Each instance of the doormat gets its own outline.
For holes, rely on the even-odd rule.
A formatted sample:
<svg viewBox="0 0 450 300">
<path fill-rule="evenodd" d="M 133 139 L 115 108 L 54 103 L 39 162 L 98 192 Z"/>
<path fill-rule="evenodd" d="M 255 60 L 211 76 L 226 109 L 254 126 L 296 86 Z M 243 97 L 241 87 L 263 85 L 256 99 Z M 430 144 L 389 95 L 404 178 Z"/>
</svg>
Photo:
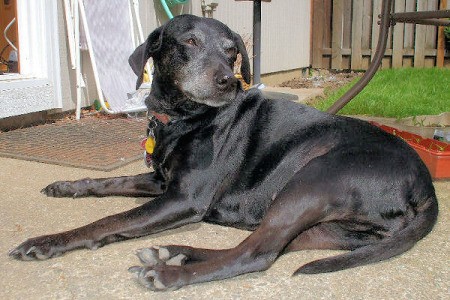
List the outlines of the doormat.
<svg viewBox="0 0 450 300">
<path fill-rule="evenodd" d="M 59 121 L 55 123 L 42 125 L 0 133 L 0 156 L 12 158 L 73 167 L 97 170 L 108 171 L 118 168 L 139 159 L 143 159 L 143 151 L 140 145 L 140 141 L 145 138 L 147 122 L 146 118 L 121 118 L 109 119 L 88 118 L 77 121 L 73 120 Z"/>
</svg>

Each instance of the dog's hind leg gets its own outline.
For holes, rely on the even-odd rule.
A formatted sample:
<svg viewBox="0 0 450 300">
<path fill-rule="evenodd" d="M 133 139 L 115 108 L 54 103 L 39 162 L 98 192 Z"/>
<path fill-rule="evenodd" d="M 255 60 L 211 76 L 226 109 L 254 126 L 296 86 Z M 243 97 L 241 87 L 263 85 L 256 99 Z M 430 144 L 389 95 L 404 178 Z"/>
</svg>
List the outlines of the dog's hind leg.
<svg viewBox="0 0 450 300">
<path fill-rule="evenodd" d="M 359 247 L 352 251 L 339 255 L 314 261 L 307 264 L 299 268 L 293 275 L 302 274 L 314 274 L 328 272 L 332 272 L 377 262 L 391 258 L 400 254 L 412 248 L 416 242 L 428 234 L 431 230 L 437 217 L 438 209 L 436 198 L 432 196 L 423 205 L 416 210 L 416 214 L 409 224 L 404 228 L 390 236 L 378 241 Z"/>
<path fill-rule="evenodd" d="M 190 247 L 172 246 L 158 247 L 144 253 L 137 254 L 145 266 L 141 267 L 132 267 L 131 271 L 137 274 L 139 282 L 150 289 L 157 291 L 177 288 L 190 284 L 228 278 L 247 273 L 261 271 L 268 269 L 282 252 L 286 245 L 300 233 L 321 221 L 326 215 L 325 206 L 320 191 L 311 190 L 308 186 L 300 186 L 294 179 L 276 198 L 258 228 L 240 244 L 234 248 L 223 250 L 196 249 Z M 166 260 L 174 263 L 165 263 Z"/>
<path fill-rule="evenodd" d="M 99 197 L 110 196 L 150 197 L 158 196 L 164 192 L 165 188 L 164 180 L 154 172 L 131 176 L 127 176 L 93 179 L 89 178 L 73 181 L 58 181 L 51 184 L 44 188 L 41 192 L 52 197 L 71 197 L 75 198 L 80 197 L 95 196 Z"/>
<path fill-rule="evenodd" d="M 306 250 L 353 250 L 366 245 L 373 243 L 374 238 L 367 237 L 366 239 L 361 239 L 354 237 L 355 233 L 350 232 L 346 230 L 336 222 L 324 222 L 316 225 L 302 232 L 293 240 L 289 244 L 284 250 L 284 253 L 295 251 Z"/>
</svg>

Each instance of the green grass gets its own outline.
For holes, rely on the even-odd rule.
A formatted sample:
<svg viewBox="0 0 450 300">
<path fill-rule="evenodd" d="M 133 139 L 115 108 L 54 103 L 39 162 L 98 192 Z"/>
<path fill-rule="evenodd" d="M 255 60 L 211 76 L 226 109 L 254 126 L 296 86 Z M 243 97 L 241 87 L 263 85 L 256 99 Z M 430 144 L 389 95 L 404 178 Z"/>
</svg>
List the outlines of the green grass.
<svg viewBox="0 0 450 300">
<path fill-rule="evenodd" d="M 352 115 L 365 115 L 381 117 L 387 117 L 402 118 L 410 116 L 429 115 L 436 115 L 441 113 L 450 111 L 450 69 L 426 68 L 428 69 L 412 68 L 407 68 L 403 69 L 390 69 L 378 71 L 373 78 L 360 94 L 359 94 L 339 112 L 339 114 Z M 326 110 L 350 88 L 357 80 L 328 95 L 323 101 L 313 104 L 317 108 L 321 110 Z"/>
</svg>

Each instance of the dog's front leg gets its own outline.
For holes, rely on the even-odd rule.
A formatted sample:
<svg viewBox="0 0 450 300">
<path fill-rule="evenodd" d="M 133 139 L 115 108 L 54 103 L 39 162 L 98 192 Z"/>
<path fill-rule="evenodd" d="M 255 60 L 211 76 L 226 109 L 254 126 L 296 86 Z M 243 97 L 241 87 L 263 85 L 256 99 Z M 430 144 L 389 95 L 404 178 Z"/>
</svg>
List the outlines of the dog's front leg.
<svg viewBox="0 0 450 300">
<path fill-rule="evenodd" d="M 162 246 L 142 249 L 137 253 L 143 266 L 135 266 L 130 268 L 131 272 L 135 273 L 140 283 L 146 287 L 155 291 L 173 290 L 191 284 L 228 278 L 252 272 L 262 271 L 268 269 L 291 241 L 305 230 L 324 220 L 332 219 L 336 216 L 328 210 L 327 201 L 334 191 L 328 191 L 320 186 L 313 186 L 303 183 L 303 173 L 299 172 L 291 180 L 276 196 L 257 229 L 236 247 L 228 249 L 203 249 L 176 245 Z"/>
<path fill-rule="evenodd" d="M 131 176 L 126 176 L 107 178 L 101 178 L 95 179 L 87 178 L 74 181 L 58 181 L 51 184 L 44 188 L 41 192 L 48 196 L 55 197 L 71 197 L 75 198 L 79 197 L 94 196 L 100 197 L 109 196 L 152 197 L 160 195 L 164 192 L 165 187 L 165 183 L 162 177 L 155 172 L 148 173 Z"/>
<path fill-rule="evenodd" d="M 130 238 L 142 236 L 181 226 L 185 224 L 201 221 L 205 211 L 191 205 L 194 202 L 180 196 L 174 197 L 163 195 L 138 207 L 125 212 L 107 217 L 82 227 L 61 233 L 36 237 L 27 240 L 9 253 L 11 257 L 21 260 L 40 260 L 58 256 L 65 252 L 78 248 L 85 248 L 94 249 L 110 243 Z"/>
</svg>

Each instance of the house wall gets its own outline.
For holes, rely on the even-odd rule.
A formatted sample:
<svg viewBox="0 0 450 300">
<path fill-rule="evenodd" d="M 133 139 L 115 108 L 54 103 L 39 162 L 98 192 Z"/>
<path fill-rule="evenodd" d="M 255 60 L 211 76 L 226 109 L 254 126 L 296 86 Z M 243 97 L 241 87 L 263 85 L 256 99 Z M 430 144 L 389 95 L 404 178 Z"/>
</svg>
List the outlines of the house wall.
<svg viewBox="0 0 450 300">
<path fill-rule="evenodd" d="M 275 84 L 295 76 L 300 76 L 300 69 L 310 66 L 310 1 L 285 0 L 281 1 L 273 1 L 269 3 L 262 3 L 262 52 L 261 62 L 262 82 L 268 84 Z M 213 17 L 225 23 L 232 29 L 240 34 L 247 43 L 251 56 L 252 38 L 252 25 L 253 5 L 251 1 L 215 0 L 220 3 L 213 15 Z M 60 28 L 60 41 L 63 105 L 62 111 L 72 110 L 76 108 L 75 72 L 71 68 L 65 28 L 64 12 L 62 1 L 58 1 L 58 8 Z M 140 16 L 145 37 L 158 27 L 165 23 L 168 19 L 159 0 L 140 0 Z M 88 54 L 83 50 L 83 72 L 88 84 L 83 96 L 82 106 L 88 106 L 98 97 Z M 202 16 L 201 0 L 192 0 L 184 5 L 179 5 L 172 9 L 173 14 L 189 13 Z"/>
</svg>

